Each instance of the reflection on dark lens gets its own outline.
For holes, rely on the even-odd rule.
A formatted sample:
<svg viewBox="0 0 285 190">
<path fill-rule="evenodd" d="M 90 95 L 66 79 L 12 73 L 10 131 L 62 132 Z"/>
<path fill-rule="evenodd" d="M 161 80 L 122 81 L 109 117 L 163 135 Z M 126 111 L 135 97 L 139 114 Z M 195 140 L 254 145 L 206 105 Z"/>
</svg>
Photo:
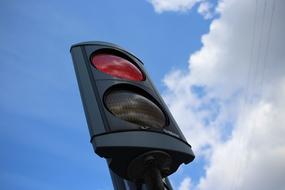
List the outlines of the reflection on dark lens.
<svg viewBox="0 0 285 190">
<path fill-rule="evenodd" d="M 108 109 L 116 116 L 123 120 L 145 127 L 158 128 L 164 128 L 166 121 L 164 114 L 158 106 L 153 102 L 147 98 L 137 93 L 127 90 L 112 90 L 105 98 L 105 103 Z"/>
</svg>

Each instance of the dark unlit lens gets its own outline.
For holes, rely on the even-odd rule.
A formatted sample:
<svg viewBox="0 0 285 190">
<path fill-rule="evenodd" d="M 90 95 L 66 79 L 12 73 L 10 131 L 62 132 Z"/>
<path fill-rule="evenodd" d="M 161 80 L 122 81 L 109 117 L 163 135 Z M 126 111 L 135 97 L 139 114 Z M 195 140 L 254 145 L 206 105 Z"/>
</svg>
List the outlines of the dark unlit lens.
<svg viewBox="0 0 285 190">
<path fill-rule="evenodd" d="M 164 114 L 158 106 L 153 102 L 146 97 L 134 92 L 126 90 L 114 90 L 107 94 L 105 98 L 105 103 L 108 109 L 117 117 L 123 120 L 139 125 L 143 127 L 158 128 L 164 128 L 166 121 Z"/>
</svg>

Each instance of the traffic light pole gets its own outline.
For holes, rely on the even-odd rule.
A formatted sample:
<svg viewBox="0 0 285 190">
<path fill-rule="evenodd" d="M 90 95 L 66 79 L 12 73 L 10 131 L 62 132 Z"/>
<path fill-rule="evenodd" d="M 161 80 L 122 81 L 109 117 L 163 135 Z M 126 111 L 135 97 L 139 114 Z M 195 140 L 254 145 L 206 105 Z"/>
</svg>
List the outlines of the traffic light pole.
<svg viewBox="0 0 285 190">
<path fill-rule="evenodd" d="M 120 177 L 113 172 L 112 171 L 110 168 L 109 170 L 111 177 L 114 189 L 115 190 L 152 190 L 144 184 L 136 184 Z M 173 190 L 173 189 L 168 178 L 164 178 L 163 180 L 164 190 Z"/>
<path fill-rule="evenodd" d="M 114 189 L 115 190 L 148 190 L 144 188 L 137 187 L 136 184 L 133 183 L 127 180 L 120 177 L 110 170 L 109 169 Z"/>
</svg>

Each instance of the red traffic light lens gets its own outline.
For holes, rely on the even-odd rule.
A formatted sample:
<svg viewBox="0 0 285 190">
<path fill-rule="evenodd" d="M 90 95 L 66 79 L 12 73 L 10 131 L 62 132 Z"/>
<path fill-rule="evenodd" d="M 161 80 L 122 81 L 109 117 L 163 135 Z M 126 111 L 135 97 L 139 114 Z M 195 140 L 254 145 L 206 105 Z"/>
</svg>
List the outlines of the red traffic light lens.
<svg viewBox="0 0 285 190">
<path fill-rule="evenodd" d="M 93 65 L 94 66 L 99 70 L 102 72 L 106 73 L 114 77 L 125 79 L 129 80 L 140 81 L 144 80 L 144 76 L 142 72 L 132 63 L 128 60 L 119 56 L 112 54 L 106 53 L 102 53 L 100 54 L 96 54 L 93 56 L 91 61 Z"/>
<path fill-rule="evenodd" d="M 148 98 L 142 95 L 132 91 L 128 90 L 111 90 L 105 97 L 105 104 L 106 106 L 112 114 L 121 119 L 141 126 L 143 127 L 158 128 L 158 129 L 163 128 L 166 124 L 166 119 L 164 114 L 160 108 L 152 101 Z"/>
</svg>

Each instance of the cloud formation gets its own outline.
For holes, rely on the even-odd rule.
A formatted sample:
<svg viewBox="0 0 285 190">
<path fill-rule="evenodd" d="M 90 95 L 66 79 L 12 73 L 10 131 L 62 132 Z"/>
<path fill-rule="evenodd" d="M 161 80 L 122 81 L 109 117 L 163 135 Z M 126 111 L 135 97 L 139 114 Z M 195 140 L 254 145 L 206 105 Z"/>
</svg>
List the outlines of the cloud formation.
<svg viewBox="0 0 285 190">
<path fill-rule="evenodd" d="M 206 2 L 202 2 L 199 6 L 197 11 L 206 19 L 210 19 L 214 16 L 212 12 L 211 11 L 212 7 L 213 9 L 213 4 L 210 3 L 210 2 L 204 1 Z"/>
<path fill-rule="evenodd" d="M 242 0 L 222 0 L 216 9 L 220 17 L 212 21 L 209 33 L 202 37 L 202 48 L 190 56 L 189 63 L 189 68 L 187 72 L 177 70 L 166 75 L 164 82 L 167 88 L 164 96 L 167 103 L 197 155 L 204 157 L 207 161 L 204 175 L 193 189 L 202 190 L 218 189 L 222 190 L 235 189 L 247 190 L 252 189 L 272 189 L 279 190 L 284 189 L 285 183 L 282 178 L 285 174 L 285 138 L 285 128 L 283 124 L 285 120 L 285 56 L 284 51 L 285 47 L 285 24 L 282 19 L 285 15 L 285 2 L 280 0 L 266 1 Z M 181 185 L 190 188 L 184 185 L 189 178 L 185 178 Z"/>
<path fill-rule="evenodd" d="M 159 13 L 161 13 L 167 11 L 181 11 L 181 12 L 189 10 L 198 2 L 201 0 L 148 0 L 154 7 L 155 11 Z"/>
<path fill-rule="evenodd" d="M 187 177 L 186 177 L 181 183 L 179 187 L 179 190 L 186 190 L 190 189 L 192 185 L 191 184 L 191 178 Z"/>
<path fill-rule="evenodd" d="M 195 5 L 199 5 L 198 6 L 197 12 L 203 16 L 205 20 L 206 19 L 210 19 L 213 18 L 214 14 L 214 5 L 207 0 L 148 0 L 148 2 L 152 4 L 155 10 L 155 12 L 159 13 L 168 12 L 184 12 L 192 10 L 192 9 Z"/>
</svg>

